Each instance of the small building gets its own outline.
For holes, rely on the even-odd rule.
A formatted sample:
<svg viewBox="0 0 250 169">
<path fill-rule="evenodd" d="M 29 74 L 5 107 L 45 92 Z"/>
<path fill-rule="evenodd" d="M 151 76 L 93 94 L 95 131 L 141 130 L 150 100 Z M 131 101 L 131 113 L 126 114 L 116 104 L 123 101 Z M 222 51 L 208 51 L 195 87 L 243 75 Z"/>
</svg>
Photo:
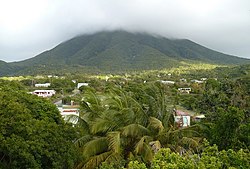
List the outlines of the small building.
<svg viewBox="0 0 250 169">
<path fill-rule="evenodd" d="M 188 93 L 188 95 L 191 91 L 191 88 L 178 88 L 178 91 L 181 93 Z"/>
<path fill-rule="evenodd" d="M 184 112 L 180 110 L 174 110 L 174 117 L 176 124 L 177 122 L 178 127 L 186 127 L 190 126 L 190 115 L 186 112 Z"/>
<path fill-rule="evenodd" d="M 190 81 L 193 83 L 202 84 L 204 81 L 194 79 Z"/>
<path fill-rule="evenodd" d="M 78 89 L 83 86 L 88 86 L 90 84 L 86 83 L 78 83 L 77 85 L 77 89 Z"/>
<path fill-rule="evenodd" d="M 36 90 L 30 93 L 38 96 L 41 97 L 53 97 L 51 96 L 55 95 L 56 91 L 54 90 Z"/>
<path fill-rule="evenodd" d="M 48 83 L 43 83 L 45 84 L 35 84 L 35 87 L 44 87 L 45 88 L 50 86 L 52 84 Z"/>
<path fill-rule="evenodd" d="M 201 122 L 200 121 L 205 118 L 205 115 L 202 114 L 200 115 L 193 116 L 193 120 L 197 122 Z"/>
<path fill-rule="evenodd" d="M 79 105 L 61 105 L 63 106 L 59 106 L 57 107 L 64 120 L 67 121 L 71 122 L 72 124 L 76 124 L 78 122 L 78 118 L 77 118 L 79 115 Z"/>
<path fill-rule="evenodd" d="M 161 83 L 166 84 L 175 84 L 175 82 L 173 81 L 168 81 L 160 80 Z"/>
<path fill-rule="evenodd" d="M 201 81 L 206 81 L 208 79 L 206 78 L 201 78 Z"/>
</svg>

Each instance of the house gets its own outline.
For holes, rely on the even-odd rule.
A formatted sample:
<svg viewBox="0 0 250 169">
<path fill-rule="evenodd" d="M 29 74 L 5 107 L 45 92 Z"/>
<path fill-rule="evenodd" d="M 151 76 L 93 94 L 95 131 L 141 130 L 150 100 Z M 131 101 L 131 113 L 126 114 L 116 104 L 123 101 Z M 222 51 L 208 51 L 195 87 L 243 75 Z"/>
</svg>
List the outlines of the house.
<svg viewBox="0 0 250 169">
<path fill-rule="evenodd" d="M 38 96 L 41 97 L 50 97 L 54 95 L 55 95 L 56 91 L 54 90 L 36 90 L 30 93 Z"/>
<path fill-rule="evenodd" d="M 201 84 L 205 81 L 203 81 L 194 79 L 192 80 L 191 81 L 191 82 Z"/>
<path fill-rule="evenodd" d="M 161 83 L 166 84 L 175 84 L 175 82 L 173 81 L 168 81 L 160 80 Z"/>
<path fill-rule="evenodd" d="M 48 83 L 43 83 L 45 84 L 35 84 L 35 87 L 45 87 L 45 88 L 50 86 L 52 84 Z"/>
<path fill-rule="evenodd" d="M 90 84 L 86 83 L 78 83 L 77 85 L 77 89 L 78 89 L 83 86 L 88 86 Z"/>
<path fill-rule="evenodd" d="M 59 106 L 59 104 L 57 107 L 60 113 L 65 121 L 68 121 L 74 124 L 76 124 L 78 120 L 78 118 L 77 118 L 79 115 L 79 105 L 75 105 L 71 104 L 72 105 L 63 105 Z"/>
<path fill-rule="evenodd" d="M 193 120 L 197 122 L 201 122 L 200 121 L 205 118 L 205 115 L 202 114 L 200 115 L 193 116 Z"/>
<path fill-rule="evenodd" d="M 174 117 L 176 124 L 177 122 L 178 127 L 186 127 L 190 126 L 190 115 L 186 112 L 179 110 L 174 110 Z"/>
<path fill-rule="evenodd" d="M 188 95 L 191 91 L 191 88 L 178 88 L 178 91 L 181 93 L 188 93 Z"/>
</svg>

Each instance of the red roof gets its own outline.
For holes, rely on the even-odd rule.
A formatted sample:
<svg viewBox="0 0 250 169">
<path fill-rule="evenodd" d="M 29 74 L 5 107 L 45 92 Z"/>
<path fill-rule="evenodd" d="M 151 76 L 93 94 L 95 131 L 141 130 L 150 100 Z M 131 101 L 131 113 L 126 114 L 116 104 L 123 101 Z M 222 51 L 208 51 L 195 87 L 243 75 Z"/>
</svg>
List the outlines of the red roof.
<svg viewBox="0 0 250 169">
<path fill-rule="evenodd" d="M 177 116 L 188 116 L 190 115 L 186 112 L 184 112 L 180 110 L 177 110 L 175 111 Z"/>
</svg>

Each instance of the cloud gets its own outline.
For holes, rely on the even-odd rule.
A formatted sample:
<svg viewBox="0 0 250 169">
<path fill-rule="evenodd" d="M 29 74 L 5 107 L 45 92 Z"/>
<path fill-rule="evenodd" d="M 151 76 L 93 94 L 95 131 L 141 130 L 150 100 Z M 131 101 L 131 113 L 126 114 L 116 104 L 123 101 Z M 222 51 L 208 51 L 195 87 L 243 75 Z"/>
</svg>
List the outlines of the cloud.
<svg viewBox="0 0 250 169">
<path fill-rule="evenodd" d="M 174 0 L 125 0 L 76 0 L 72 1 L 68 0 L 20 0 L 0 0 L 1 4 L 0 9 L 0 60 L 10 61 L 21 60 L 34 56 L 53 47 L 61 42 L 80 34 L 97 32 L 95 31 L 122 29 L 134 32 L 146 32 L 160 35 L 171 38 L 185 38 L 189 39 L 213 49 L 226 53 L 250 58 L 250 51 L 249 47 L 250 41 L 250 0 L 240 0 L 236 1 L 232 0 Z"/>
</svg>

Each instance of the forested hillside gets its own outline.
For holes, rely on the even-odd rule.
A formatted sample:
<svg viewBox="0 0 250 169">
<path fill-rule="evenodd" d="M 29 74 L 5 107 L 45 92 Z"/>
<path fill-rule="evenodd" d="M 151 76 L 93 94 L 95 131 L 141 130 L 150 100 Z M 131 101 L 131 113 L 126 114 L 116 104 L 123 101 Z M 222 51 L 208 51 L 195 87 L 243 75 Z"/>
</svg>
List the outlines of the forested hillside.
<svg viewBox="0 0 250 169">
<path fill-rule="evenodd" d="M 32 58 L 22 61 L 5 64 L 0 67 L 2 71 L 0 75 L 27 75 L 59 73 L 89 73 L 100 72 L 113 73 L 130 71 L 153 70 L 157 70 L 161 69 L 181 66 L 185 63 L 198 63 L 221 64 L 225 65 L 228 64 L 241 64 L 249 62 L 249 60 L 225 54 L 212 50 L 186 39 L 168 39 L 163 37 L 150 35 L 143 33 L 131 33 L 123 31 L 112 31 L 110 32 L 101 32 L 89 35 L 84 35 L 76 37 L 62 43 L 50 50 L 44 52 Z M 14 67 L 17 69 L 9 69 Z"/>
</svg>

